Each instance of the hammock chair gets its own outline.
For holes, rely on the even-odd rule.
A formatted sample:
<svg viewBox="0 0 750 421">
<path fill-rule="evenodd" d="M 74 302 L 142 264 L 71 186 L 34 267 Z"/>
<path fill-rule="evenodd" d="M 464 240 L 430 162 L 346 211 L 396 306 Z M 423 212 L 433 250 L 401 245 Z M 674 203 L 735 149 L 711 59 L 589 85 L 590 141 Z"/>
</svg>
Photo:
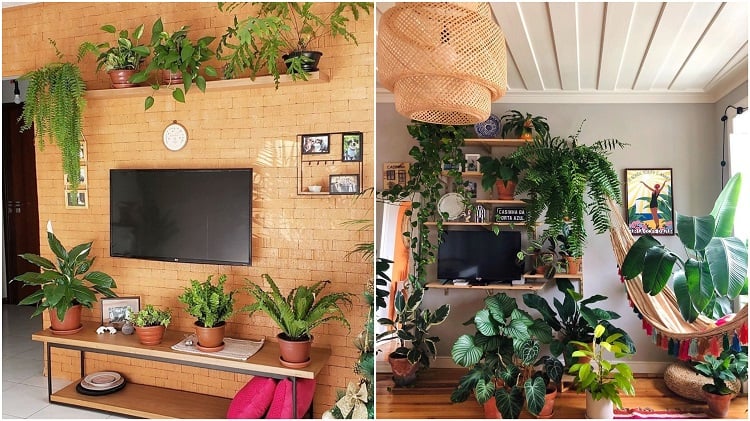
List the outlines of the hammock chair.
<svg viewBox="0 0 750 421">
<path fill-rule="evenodd" d="M 675 295 L 671 288 L 666 287 L 654 297 L 644 291 L 640 276 L 626 281 L 620 273 L 621 280 L 624 284 L 631 305 L 642 321 L 642 327 L 651 338 L 653 343 L 657 346 L 683 361 L 701 360 L 706 353 L 719 357 L 723 349 L 741 350 L 740 346 L 748 344 L 748 310 L 746 305 L 732 317 L 725 317 L 715 321 L 701 315 L 693 323 L 689 323 L 681 316 Z M 609 199 L 611 227 L 610 236 L 614 254 L 620 268 L 632 244 L 634 239 L 615 202 Z"/>
</svg>

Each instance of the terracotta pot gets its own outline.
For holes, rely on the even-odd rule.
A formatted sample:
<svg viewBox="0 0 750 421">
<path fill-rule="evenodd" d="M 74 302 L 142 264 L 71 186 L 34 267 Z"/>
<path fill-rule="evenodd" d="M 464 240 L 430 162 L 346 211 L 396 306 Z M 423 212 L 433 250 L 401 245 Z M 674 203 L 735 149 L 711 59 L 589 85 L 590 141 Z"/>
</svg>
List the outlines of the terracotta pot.
<svg viewBox="0 0 750 421">
<path fill-rule="evenodd" d="M 311 361 L 310 355 L 311 351 L 311 345 L 313 340 L 312 336 L 304 340 L 292 340 L 283 333 L 279 333 L 277 337 L 279 341 L 279 347 L 281 356 L 281 364 L 289 367 L 300 368 L 308 366 Z"/>
<path fill-rule="evenodd" d="M 494 396 L 483 404 L 484 414 L 485 419 L 503 419 L 502 414 L 498 410 L 496 404 L 496 400 Z"/>
<path fill-rule="evenodd" d="M 387 357 L 392 369 L 393 379 L 396 385 L 400 387 L 412 385 L 416 382 L 417 374 L 420 365 L 418 362 L 413 364 L 406 357 L 400 356 L 396 356 L 392 353 Z"/>
<path fill-rule="evenodd" d="M 169 70 L 161 70 L 162 80 L 162 84 L 168 85 L 183 84 L 183 77 L 182 72 L 172 72 Z"/>
<path fill-rule="evenodd" d="M 496 182 L 496 188 L 498 195 L 499 200 L 513 200 L 516 188 L 516 183 L 510 180 L 506 182 L 500 180 Z"/>
<path fill-rule="evenodd" d="M 725 418 L 728 413 L 731 401 L 737 394 L 719 395 L 707 392 L 703 389 L 703 394 L 705 398 L 708 405 L 708 415 L 717 418 Z"/>
<path fill-rule="evenodd" d="M 146 345 L 157 345 L 161 343 L 166 327 L 161 325 L 157 326 L 149 326 L 141 327 L 135 326 L 135 332 L 138 337 L 141 344 Z"/>
<path fill-rule="evenodd" d="M 595 419 L 614 419 L 614 406 L 612 401 L 606 398 L 595 400 L 589 391 L 586 391 L 586 418 Z"/>
<path fill-rule="evenodd" d="M 223 344 L 223 340 L 225 333 L 225 322 L 222 322 L 210 328 L 203 327 L 199 322 L 195 322 L 195 330 L 198 343 L 201 347 L 208 349 L 209 348 L 218 348 Z M 221 349 L 216 349 L 217 351 Z"/>
<path fill-rule="evenodd" d="M 78 304 L 69 308 L 65 314 L 63 320 L 59 320 L 56 309 L 50 308 L 49 310 L 52 333 L 60 332 L 63 333 L 75 330 L 81 327 L 81 321 L 82 305 Z"/>
<path fill-rule="evenodd" d="M 566 256 L 565 258 L 567 262 L 567 273 L 570 274 L 577 274 L 579 273 L 581 260 L 580 258 L 575 258 L 570 256 Z"/>
<path fill-rule="evenodd" d="M 537 416 L 537 418 L 547 419 L 551 418 L 554 414 L 554 404 L 557 394 L 557 389 L 552 387 L 547 389 L 545 397 L 545 403 L 542 409 Z"/>
<path fill-rule="evenodd" d="M 111 86 L 116 89 L 133 87 L 138 85 L 137 84 L 129 82 L 129 78 L 136 73 L 136 70 L 124 69 L 117 70 L 112 70 L 108 72 L 111 80 Z"/>
<path fill-rule="evenodd" d="M 521 134 L 520 138 L 526 140 L 531 140 L 533 137 L 533 132 L 531 127 L 524 127 Z"/>
<path fill-rule="evenodd" d="M 296 51 L 282 56 L 285 61 L 291 57 L 304 56 L 313 61 L 302 62 L 302 69 L 308 72 L 318 71 L 318 65 L 321 57 L 324 53 L 317 51 Z"/>
</svg>

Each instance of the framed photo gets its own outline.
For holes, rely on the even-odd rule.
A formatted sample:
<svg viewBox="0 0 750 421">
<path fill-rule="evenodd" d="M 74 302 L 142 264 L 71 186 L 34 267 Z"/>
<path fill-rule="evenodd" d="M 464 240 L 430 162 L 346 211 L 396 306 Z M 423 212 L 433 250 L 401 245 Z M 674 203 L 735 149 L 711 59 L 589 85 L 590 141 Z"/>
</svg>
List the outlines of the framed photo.
<svg viewBox="0 0 750 421">
<path fill-rule="evenodd" d="M 309 135 L 301 135 L 301 149 L 303 155 L 312 154 L 326 154 L 330 153 L 330 134 L 311 134 Z"/>
<path fill-rule="evenodd" d="M 354 132 L 352 133 L 343 133 L 342 138 L 342 161 L 349 162 L 362 162 L 363 138 L 363 134 L 360 132 Z"/>
<path fill-rule="evenodd" d="M 466 162 L 465 172 L 480 172 L 480 167 L 479 158 L 482 156 L 479 154 L 465 154 L 465 158 Z"/>
<path fill-rule="evenodd" d="M 360 180 L 358 174 L 345 174 L 341 175 L 329 175 L 329 193 L 332 195 L 341 195 L 356 194 L 360 193 Z"/>
<path fill-rule="evenodd" d="M 65 189 L 65 207 L 68 209 L 81 209 L 88 208 L 88 190 L 71 190 Z"/>
<path fill-rule="evenodd" d="M 87 161 L 87 143 L 85 140 L 81 140 L 83 141 L 80 141 L 79 152 L 79 160 L 83 163 Z"/>
<path fill-rule="evenodd" d="M 674 235 L 674 217 L 672 189 L 672 169 L 625 169 L 626 190 L 627 222 L 632 235 L 648 234 L 653 235 Z"/>
<path fill-rule="evenodd" d="M 86 188 L 87 186 L 87 182 L 88 178 L 87 173 L 87 166 L 85 165 L 80 165 L 79 186 L 81 188 Z M 64 174 L 64 179 L 65 187 L 69 189 L 70 185 L 68 174 Z"/>
<path fill-rule="evenodd" d="M 140 297 L 116 297 L 112 298 L 101 298 L 101 318 L 103 326 L 112 326 L 119 330 L 124 324 L 129 313 L 129 311 L 133 313 L 140 311 Z"/>
<path fill-rule="evenodd" d="M 409 176 L 409 172 L 410 164 L 404 162 L 400 163 L 383 163 L 383 189 L 390 189 L 397 185 L 405 186 L 410 177 Z"/>
</svg>

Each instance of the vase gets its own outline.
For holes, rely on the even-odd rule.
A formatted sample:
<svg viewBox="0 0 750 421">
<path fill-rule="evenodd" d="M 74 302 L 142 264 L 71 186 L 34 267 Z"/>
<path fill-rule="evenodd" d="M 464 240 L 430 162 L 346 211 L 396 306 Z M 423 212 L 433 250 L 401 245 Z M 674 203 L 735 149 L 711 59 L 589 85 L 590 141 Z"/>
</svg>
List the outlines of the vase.
<svg viewBox="0 0 750 421">
<path fill-rule="evenodd" d="M 707 392 L 703 389 L 703 393 L 707 403 L 708 407 L 708 415 L 717 418 L 725 418 L 728 414 L 731 401 L 737 394 L 720 395 Z"/>
<path fill-rule="evenodd" d="M 49 309 L 50 321 L 51 325 L 50 329 L 53 334 L 58 334 L 63 335 L 77 332 L 82 326 L 81 321 L 82 305 L 78 304 L 70 307 L 65 314 L 62 320 L 58 318 L 56 309 L 52 308 Z"/>
<path fill-rule="evenodd" d="M 111 86 L 116 89 L 133 87 L 138 85 L 137 84 L 129 82 L 129 78 L 137 71 L 130 69 L 116 69 L 108 72 L 111 82 Z"/>
<path fill-rule="evenodd" d="M 221 350 L 224 346 L 223 340 L 226 326 L 225 322 L 221 322 L 210 328 L 206 328 L 199 322 L 195 322 L 195 329 L 197 340 L 197 348 L 205 352 L 216 352 Z"/>
<path fill-rule="evenodd" d="M 499 200 L 513 200 L 516 188 L 516 182 L 509 180 L 505 181 L 499 180 L 496 183 L 496 188 L 498 195 Z"/>
<path fill-rule="evenodd" d="M 307 57 L 310 61 L 304 60 L 301 66 L 304 71 L 309 72 L 318 71 L 318 67 L 319 61 L 322 55 L 322 52 L 316 51 L 295 51 L 288 54 L 282 56 L 285 62 L 290 58 L 294 57 L 301 56 Z"/>
<path fill-rule="evenodd" d="M 311 346 L 313 339 L 312 335 L 299 340 L 293 340 L 283 333 L 279 333 L 277 337 L 279 341 L 280 361 L 282 365 L 292 368 L 300 368 L 307 367 L 311 362 L 310 354 L 311 352 Z"/>
<path fill-rule="evenodd" d="M 566 256 L 565 258 L 567 262 L 567 273 L 572 275 L 573 274 L 578 274 L 580 269 L 580 265 L 581 261 L 580 258 L 576 258 L 571 256 Z"/>
<path fill-rule="evenodd" d="M 151 346 L 160 344 L 162 340 L 166 327 L 161 325 L 156 326 L 148 326 L 140 327 L 136 326 L 135 329 L 136 334 L 138 337 L 141 344 Z"/>
<path fill-rule="evenodd" d="M 392 369 L 393 379 L 397 387 L 409 386 L 416 382 L 417 372 L 419 368 L 419 362 L 415 363 L 411 363 L 406 356 L 396 355 L 392 353 L 387 357 Z"/>
<path fill-rule="evenodd" d="M 586 390 L 586 418 L 595 419 L 614 419 L 614 406 L 612 401 L 606 398 L 594 399 L 590 392 Z"/>
</svg>

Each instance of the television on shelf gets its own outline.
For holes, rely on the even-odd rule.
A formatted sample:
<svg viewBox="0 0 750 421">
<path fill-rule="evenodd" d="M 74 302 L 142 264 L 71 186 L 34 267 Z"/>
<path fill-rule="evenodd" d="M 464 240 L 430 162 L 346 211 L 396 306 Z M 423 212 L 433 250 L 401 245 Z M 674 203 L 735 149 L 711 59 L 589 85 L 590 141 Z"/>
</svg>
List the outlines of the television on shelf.
<svg viewBox="0 0 750 421">
<path fill-rule="evenodd" d="M 438 249 L 437 274 L 438 280 L 444 283 L 449 281 L 464 280 L 472 284 L 509 283 L 514 280 L 521 279 L 523 266 L 517 259 L 517 254 L 521 249 L 521 231 L 501 231 L 496 236 L 491 230 L 446 230 L 443 234 L 443 240 Z"/>
<path fill-rule="evenodd" d="M 110 256 L 117 257 L 191 263 L 205 263 L 225 265 L 251 265 L 252 211 L 252 169 L 110 169 Z"/>
</svg>

